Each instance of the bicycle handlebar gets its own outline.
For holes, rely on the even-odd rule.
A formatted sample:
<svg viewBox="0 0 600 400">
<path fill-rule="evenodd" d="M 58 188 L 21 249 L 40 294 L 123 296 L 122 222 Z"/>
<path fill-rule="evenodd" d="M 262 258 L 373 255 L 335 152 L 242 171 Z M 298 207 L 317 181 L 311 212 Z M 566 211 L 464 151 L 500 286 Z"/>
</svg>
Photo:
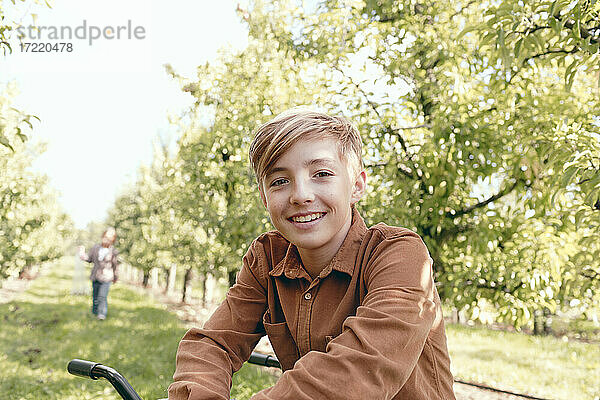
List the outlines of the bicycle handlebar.
<svg viewBox="0 0 600 400">
<path fill-rule="evenodd" d="M 124 400 L 142 400 L 126 379 L 115 370 L 113 368 L 105 366 L 99 363 L 78 359 L 73 359 L 68 364 L 67 368 L 68 372 L 74 375 L 95 380 L 102 378 L 108 380 Z M 281 368 L 279 361 L 275 356 L 253 352 L 248 361 L 250 363 L 268 367 Z"/>
<path fill-rule="evenodd" d="M 269 367 L 282 368 L 278 360 L 275 356 L 262 354 L 263 353 L 252 352 L 252 353 L 248 361 L 250 363 Z"/>
<path fill-rule="evenodd" d="M 121 396 L 124 400 L 142 400 L 140 396 L 136 393 L 127 380 L 114 369 L 98 363 L 77 359 L 73 359 L 68 364 L 67 368 L 68 372 L 74 375 L 90 378 L 96 380 L 100 378 L 104 378 L 108 380 Z"/>
</svg>

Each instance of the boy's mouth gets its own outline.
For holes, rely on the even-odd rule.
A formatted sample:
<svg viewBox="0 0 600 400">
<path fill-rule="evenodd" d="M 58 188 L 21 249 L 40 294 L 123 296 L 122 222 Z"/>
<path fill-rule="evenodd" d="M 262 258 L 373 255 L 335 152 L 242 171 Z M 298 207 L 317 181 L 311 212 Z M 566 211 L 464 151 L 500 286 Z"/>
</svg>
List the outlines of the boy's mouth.
<svg viewBox="0 0 600 400">
<path fill-rule="evenodd" d="M 322 212 L 315 212 L 317 213 L 313 213 L 299 216 L 292 216 L 290 219 L 291 221 L 299 223 L 306 223 L 314 221 L 323 217 L 326 213 Z"/>
</svg>

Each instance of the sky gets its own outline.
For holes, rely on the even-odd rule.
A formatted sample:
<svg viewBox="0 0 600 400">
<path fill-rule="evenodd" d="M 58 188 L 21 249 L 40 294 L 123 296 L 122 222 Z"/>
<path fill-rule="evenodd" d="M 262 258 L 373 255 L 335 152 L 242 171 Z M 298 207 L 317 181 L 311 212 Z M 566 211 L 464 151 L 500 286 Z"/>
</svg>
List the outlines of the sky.
<svg viewBox="0 0 600 400">
<path fill-rule="evenodd" d="M 142 0 L 105 0 L 101 2 L 88 0 L 57 0 L 49 2 L 52 6 L 6 2 L 2 4 L 8 15 L 24 25 L 25 43 L 70 43 L 73 50 L 60 52 L 38 53 L 22 50 L 13 39 L 13 54 L 0 55 L 0 92 L 10 81 L 17 86 L 19 93 L 12 106 L 40 118 L 29 135 L 31 140 L 47 143 L 47 150 L 34 161 L 33 169 L 48 175 L 51 185 L 59 191 L 61 204 L 80 229 L 92 221 L 102 221 L 117 195 L 135 179 L 138 167 L 151 161 L 154 143 L 159 136 L 172 141 L 178 133 L 168 122 L 168 116 L 181 114 L 192 102 L 192 96 L 180 90 L 178 84 L 166 74 L 163 64 L 170 63 L 178 73 L 194 79 L 196 66 L 215 59 L 219 49 L 223 47 L 241 49 L 246 45 L 247 32 L 236 12 L 237 1 L 223 0 L 217 1 L 175 0 L 170 2 Z M 38 33 L 27 28 L 32 22 L 31 13 L 37 14 L 36 25 L 44 28 Z"/>
</svg>

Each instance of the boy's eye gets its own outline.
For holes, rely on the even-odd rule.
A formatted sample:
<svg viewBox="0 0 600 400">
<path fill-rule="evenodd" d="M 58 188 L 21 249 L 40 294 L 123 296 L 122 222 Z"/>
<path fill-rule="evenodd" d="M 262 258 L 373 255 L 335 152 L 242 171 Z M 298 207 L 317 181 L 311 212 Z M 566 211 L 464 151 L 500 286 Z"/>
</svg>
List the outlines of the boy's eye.
<svg viewBox="0 0 600 400">
<path fill-rule="evenodd" d="M 287 181 L 287 180 L 283 178 L 281 178 L 274 180 L 270 185 L 271 187 L 280 186 L 286 183 Z"/>
<path fill-rule="evenodd" d="M 326 171 L 320 171 L 315 174 L 316 177 L 326 177 L 334 175 L 330 172 Z"/>
</svg>

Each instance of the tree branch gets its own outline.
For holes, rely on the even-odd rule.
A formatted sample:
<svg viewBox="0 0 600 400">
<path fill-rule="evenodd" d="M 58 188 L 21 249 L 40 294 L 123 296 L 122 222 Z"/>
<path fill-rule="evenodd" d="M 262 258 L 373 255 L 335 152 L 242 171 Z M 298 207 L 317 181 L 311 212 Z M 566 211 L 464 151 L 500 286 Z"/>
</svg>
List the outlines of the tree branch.
<svg viewBox="0 0 600 400">
<path fill-rule="evenodd" d="M 588 279 L 593 280 L 598 279 L 599 276 L 600 278 L 600 273 L 597 272 L 593 270 L 586 270 L 581 272 L 581 275 Z"/>
<path fill-rule="evenodd" d="M 385 16 L 379 18 L 376 22 L 383 23 L 394 22 L 402 18 L 403 16 L 403 14 L 399 13 L 398 14 Z"/>
<path fill-rule="evenodd" d="M 449 19 L 450 20 L 457 16 L 457 15 L 461 14 L 468 8 L 472 5 L 476 3 L 476 0 L 472 0 L 463 7 L 458 11 L 451 15 Z"/>
<path fill-rule="evenodd" d="M 517 34 L 526 35 L 531 34 L 539 30 L 546 29 L 551 29 L 551 27 L 547 25 L 535 25 L 532 27 L 528 28 L 523 31 L 518 31 L 510 32 L 510 34 L 514 33 Z"/>
<path fill-rule="evenodd" d="M 571 54 L 575 53 L 580 50 L 579 47 L 575 46 L 570 50 L 558 49 L 549 50 L 545 52 L 541 53 L 528 57 L 524 59 L 522 64 L 525 65 L 530 60 L 552 54 L 562 53 L 567 54 Z"/>
<path fill-rule="evenodd" d="M 376 115 L 379 120 L 384 127 L 386 132 L 397 136 L 400 144 L 409 161 L 413 161 L 407 147 L 406 142 L 402 136 L 399 132 L 400 129 L 395 129 L 384 123 L 383 119 L 378 110 L 377 109 L 377 105 L 373 103 L 365 92 L 352 78 L 348 76 L 336 65 L 333 67 L 340 72 L 362 95 L 365 99 L 367 103 Z M 422 181 L 422 175 L 417 173 L 417 177 Z M 414 171 L 417 171 L 417 167 L 413 165 Z M 410 177 L 414 179 L 414 175 Z"/>
<path fill-rule="evenodd" d="M 399 127 L 395 129 L 400 130 L 409 130 L 422 128 L 426 128 L 430 129 L 431 127 L 431 125 L 429 124 L 421 124 L 423 125 L 419 125 L 410 127 Z"/>
<path fill-rule="evenodd" d="M 508 294 L 514 295 L 517 290 L 523 285 L 523 282 L 521 282 L 517 285 L 511 288 L 510 288 L 506 285 L 501 285 L 494 282 L 491 283 L 495 283 L 495 285 L 491 285 L 490 283 L 485 284 L 479 283 L 475 286 L 480 289 L 486 289 L 494 291 L 501 291 Z"/>
<path fill-rule="evenodd" d="M 579 34 L 583 40 L 584 39 L 590 38 L 590 43 L 596 44 L 600 44 L 600 40 L 598 38 L 594 38 L 592 34 L 590 33 L 586 27 L 582 26 L 580 26 Z M 566 21 L 564 24 L 565 27 L 569 29 L 574 30 L 574 29 L 576 25 L 574 21 Z M 556 20 L 561 18 L 558 18 L 555 16 Z"/>
<path fill-rule="evenodd" d="M 477 209 L 484 207 L 493 202 L 505 196 L 514 190 L 517 186 L 522 180 L 518 178 L 511 186 L 506 188 L 491 196 L 487 199 L 458 211 L 453 212 L 447 212 L 446 215 L 448 218 L 455 219 L 466 214 L 468 214 Z"/>
<path fill-rule="evenodd" d="M 467 232 L 475 228 L 475 225 L 471 224 L 466 224 L 462 225 L 455 225 L 449 228 L 442 228 L 438 234 L 434 235 L 437 241 L 441 242 L 445 241 L 448 237 L 455 236 L 458 234 Z"/>
<path fill-rule="evenodd" d="M 398 164 L 398 166 L 397 170 L 403 175 L 411 179 L 415 179 L 414 175 L 412 174 L 412 170 L 402 164 Z M 370 169 L 377 168 L 385 168 L 387 165 L 387 163 L 376 163 L 378 164 L 373 164 L 365 165 L 366 168 L 372 168 Z"/>
</svg>

